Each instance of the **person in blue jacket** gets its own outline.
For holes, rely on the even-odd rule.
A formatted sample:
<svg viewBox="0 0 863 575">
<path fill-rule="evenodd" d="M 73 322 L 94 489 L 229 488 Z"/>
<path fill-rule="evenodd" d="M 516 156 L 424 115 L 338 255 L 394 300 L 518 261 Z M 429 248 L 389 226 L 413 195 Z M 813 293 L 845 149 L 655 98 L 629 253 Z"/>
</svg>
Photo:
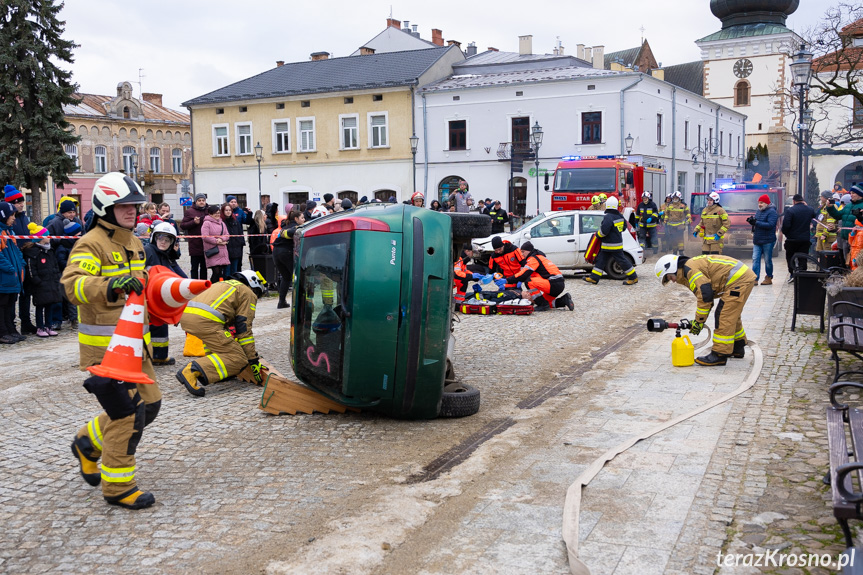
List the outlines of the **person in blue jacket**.
<svg viewBox="0 0 863 575">
<path fill-rule="evenodd" d="M 12 229 L 17 212 L 16 208 L 7 202 L 0 202 L 0 344 L 13 344 L 25 340 L 26 336 L 20 334 L 15 327 L 15 304 L 23 286 L 25 261 L 14 239 L 7 237 L 14 234 Z"/>
<path fill-rule="evenodd" d="M 773 277 L 773 250 L 777 240 L 776 231 L 778 219 L 778 213 L 775 206 L 771 203 L 769 195 L 764 194 L 758 198 L 758 210 L 754 216 L 750 216 L 747 220 L 753 227 L 753 250 L 752 257 L 753 261 L 752 270 L 756 277 L 756 286 L 760 276 L 762 255 L 765 261 L 765 278 L 761 285 L 771 285 Z"/>
</svg>

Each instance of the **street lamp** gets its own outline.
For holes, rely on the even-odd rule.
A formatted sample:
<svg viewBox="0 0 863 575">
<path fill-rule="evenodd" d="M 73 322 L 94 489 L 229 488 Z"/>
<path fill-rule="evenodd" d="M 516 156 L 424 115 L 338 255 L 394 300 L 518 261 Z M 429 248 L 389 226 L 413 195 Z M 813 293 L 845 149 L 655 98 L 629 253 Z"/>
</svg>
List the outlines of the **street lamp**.
<svg viewBox="0 0 863 575">
<path fill-rule="evenodd" d="M 631 154 L 634 143 L 634 139 L 631 135 L 631 133 L 630 132 L 624 140 L 626 155 L 630 155 Z"/>
<path fill-rule="evenodd" d="M 702 191 L 707 194 L 707 172 L 708 158 L 715 163 L 718 159 L 719 155 L 718 150 L 719 140 L 714 138 L 705 138 L 703 142 L 703 147 L 700 146 L 692 150 L 692 167 L 697 170 L 699 167 L 699 156 L 703 165 L 703 187 Z"/>
<path fill-rule="evenodd" d="M 263 209 L 262 202 L 262 196 L 261 173 L 261 163 L 263 158 L 262 154 L 263 150 L 263 146 L 258 141 L 254 148 L 255 152 L 255 156 L 258 166 L 258 172 L 259 194 L 259 209 Z"/>
<path fill-rule="evenodd" d="M 532 128 L 532 130 L 530 138 L 533 145 L 535 156 L 535 168 L 536 190 L 537 212 L 538 216 L 540 212 L 539 177 L 539 150 L 542 144 L 543 134 L 542 128 L 537 120 Z"/>
<path fill-rule="evenodd" d="M 412 164 L 413 182 L 413 186 L 411 194 L 416 193 L 416 157 L 418 146 L 419 139 L 415 133 L 409 138 L 412 157 Z"/>
<path fill-rule="evenodd" d="M 797 193 L 803 194 L 803 163 L 804 133 L 808 127 L 804 121 L 804 116 L 806 93 L 809 87 L 813 55 L 811 52 L 807 51 L 805 43 L 801 43 L 799 51 L 794 56 L 790 66 L 792 74 L 792 83 L 798 90 L 799 107 L 798 126 L 798 172 Z"/>
</svg>

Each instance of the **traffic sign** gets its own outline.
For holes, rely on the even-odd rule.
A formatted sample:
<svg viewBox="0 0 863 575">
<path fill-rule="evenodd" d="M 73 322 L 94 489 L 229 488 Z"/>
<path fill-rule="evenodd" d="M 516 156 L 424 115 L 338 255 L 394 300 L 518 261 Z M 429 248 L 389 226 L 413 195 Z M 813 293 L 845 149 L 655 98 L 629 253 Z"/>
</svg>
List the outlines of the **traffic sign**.
<svg viewBox="0 0 863 575">
<path fill-rule="evenodd" d="M 192 206 L 193 202 L 192 198 L 185 197 L 181 197 L 183 198 L 180 198 L 180 205 L 185 207 Z"/>
</svg>

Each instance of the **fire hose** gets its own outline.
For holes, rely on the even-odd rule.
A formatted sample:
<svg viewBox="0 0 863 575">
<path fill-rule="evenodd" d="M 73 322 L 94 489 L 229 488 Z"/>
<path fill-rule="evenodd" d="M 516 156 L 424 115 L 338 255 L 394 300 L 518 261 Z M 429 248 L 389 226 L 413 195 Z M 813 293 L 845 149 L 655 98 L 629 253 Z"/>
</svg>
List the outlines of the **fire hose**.
<svg viewBox="0 0 863 575">
<path fill-rule="evenodd" d="M 590 575 L 590 568 L 578 558 L 579 515 L 582 491 L 607 463 L 639 442 L 734 398 L 752 387 L 760 375 L 763 365 L 763 354 L 759 345 L 751 340 L 747 342 L 753 354 L 753 364 L 748 375 L 737 389 L 723 396 L 669 421 L 660 424 L 611 448 L 589 465 L 568 488 L 564 504 L 562 534 L 566 546 L 570 571 L 574 575 Z M 655 332 L 671 329 L 691 329 L 691 322 L 684 320 L 674 323 L 663 320 L 649 320 L 648 331 Z M 711 341 L 711 329 L 706 325 L 707 337 L 696 349 L 696 353 L 705 350 Z M 684 322 L 689 323 L 689 327 L 684 327 Z"/>
</svg>

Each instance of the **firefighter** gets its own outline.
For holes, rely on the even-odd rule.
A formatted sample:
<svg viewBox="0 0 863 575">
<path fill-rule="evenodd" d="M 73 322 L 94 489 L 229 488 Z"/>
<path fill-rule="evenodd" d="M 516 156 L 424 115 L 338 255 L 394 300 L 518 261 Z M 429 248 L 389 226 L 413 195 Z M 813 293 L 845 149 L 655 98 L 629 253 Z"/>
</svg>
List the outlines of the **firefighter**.
<svg viewBox="0 0 863 575">
<path fill-rule="evenodd" d="M 638 233 L 641 247 L 648 249 L 652 248 L 655 255 L 658 251 L 656 232 L 657 226 L 659 222 L 659 211 L 656 205 L 652 200 L 652 193 L 645 191 L 642 195 L 642 200 L 635 211 L 636 217 L 638 221 Z"/>
<path fill-rule="evenodd" d="M 607 208 L 607 204 L 608 196 L 604 193 L 600 193 L 599 196 L 599 205 L 598 209 L 601 211 L 605 211 Z"/>
<path fill-rule="evenodd" d="M 514 276 L 522 267 L 523 259 L 518 248 L 507 240 L 502 240 L 499 235 L 492 238 L 492 245 L 494 252 L 489 259 L 489 269 L 491 273 L 500 273 L 504 278 Z M 511 289 L 516 287 L 515 283 L 506 283 L 505 289 Z"/>
<path fill-rule="evenodd" d="M 522 298 L 531 300 L 535 306 L 535 311 L 545 311 L 555 308 L 561 308 L 565 307 L 572 311 L 574 310 L 574 303 L 569 293 L 561 295 L 565 287 L 565 283 L 562 273 L 542 252 L 534 248 L 532 242 L 528 241 L 523 243 L 519 249 L 523 262 L 523 266 L 519 272 L 505 279 L 507 284 L 522 285 Z"/>
<path fill-rule="evenodd" d="M 591 199 L 591 205 L 590 209 L 593 210 L 601 210 L 600 205 L 601 207 L 601 201 L 599 195 L 594 195 Z"/>
<path fill-rule="evenodd" d="M 693 237 L 698 237 L 703 237 L 702 254 L 721 254 L 723 247 L 722 239 L 728 230 L 728 216 L 725 210 L 720 206 L 720 195 L 714 191 L 708 195 L 707 207 L 702 212 L 700 221 L 693 233 Z"/>
<path fill-rule="evenodd" d="M 633 266 L 623 253 L 623 233 L 626 228 L 626 221 L 618 211 L 618 201 L 616 197 L 611 197 L 606 200 L 607 209 L 599 230 L 596 233 L 601 242 L 600 251 L 595 261 L 594 266 L 590 274 L 583 278 L 587 283 L 598 284 L 609 259 L 617 261 L 628 277 L 623 281 L 624 285 L 631 285 L 638 282 L 637 275 Z"/>
<path fill-rule="evenodd" d="M 203 386 L 237 376 L 248 364 L 257 383 L 262 383 L 261 365 L 255 347 L 255 340 L 252 330 L 257 300 L 266 293 L 266 281 L 255 271 L 245 270 L 231 275 L 229 280 L 216 283 L 189 302 L 184 310 L 180 324 L 185 331 L 201 339 L 208 354 L 205 358 L 191 362 L 175 375 L 191 395 L 202 397 L 206 394 Z M 230 332 L 232 326 L 236 335 Z"/>
<path fill-rule="evenodd" d="M 144 246 L 133 233 L 138 206 L 148 201 L 138 184 L 122 173 L 112 172 L 103 176 L 95 183 L 92 199 L 93 218 L 89 230 L 73 247 L 61 280 L 68 300 L 78 306 L 79 321 L 78 334 L 81 370 L 101 363 L 125 304 L 126 295 L 133 292 L 141 294 L 146 276 Z M 161 402 L 161 394 L 158 384 L 132 384 L 104 378 L 95 378 L 98 387 L 93 391 L 105 411 L 89 421 L 78 431 L 72 443 L 72 452 L 78 462 L 83 479 L 93 487 L 101 483 L 103 496 L 108 503 L 130 509 L 140 509 L 152 506 L 156 499 L 152 494 L 138 489 L 135 476 L 136 462 L 135 454 L 144 430 L 157 416 Z M 141 370 L 155 382 L 147 322 L 145 317 L 144 350 Z M 101 456 L 101 473 L 98 463 Z"/>
<path fill-rule="evenodd" d="M 672 194 L 671 201 L 664 210 L 663 219 L 666 226 L 666 236 L 668 240 L 667 248 L 673 253 L 680 255 L 684 255 L 685 243 L 685 228 L 692 222 L 689 209 L 683 201 L 681 192 L 676 191 Z"/>
<path fill-rule="evenodd" d="M 177 241 L 176 229 L 172 225 L 165 222 L 159 222 L 154 226 L 149 243 L 145 247 L 146 260 L 145 265 L 147 270 L 156 265 L 165 266 L 182 278 L 188 277 L 176 262 L 178 255 L 175 248 Z M 151 342 L 153 349 L 152 363 L 156 366 L 167 366 L 175 364 L 175 359 L 169 356 L 169 329 L 167 324 L 160 325 L 150 325 Z"/>
<path fill-rule="evenodd" d="M 492 229 L 491 227 L 492 234 L 504 233 L 505 229 L 505 224 L 509 222 L 509 217 L 506 210 L 502 209 L 500 200 L 495 200 L 492 207 L 485 212 L 492 218 Z"/>
<path fill-rule="evenodd" d="M 828 191 L 822 191 L 819 198 L 820 206 L 815 232 L 815 236 L 817 240 L 816 247 L 816 251 L 830 251 L 833 243 L 837 240 L 837 219 L 828 213 L 826 207 L 834 205 L 835 201 L 832 192 Z"/>
<path fill-rule="evenodd" d="M 696 362 L 705 366 L 716 366 L 725 365 L 728 357 L 743 358 L 745 354 L 746 337 L 741 318 L 745 303 L 757 281 L 755 274 L 743 263 L 731 257 L 718 255 L 704 255 L 691 258 L 669 254 L 661 257 L 655 265 L 655 274 L 663 285 L 671 281 L 688 287 L 697 298 L 696 313 L 690 333 L 698 336 L 716 300 L 720 299 L 714 315 L 715 321 L 712 350 L 708 355 L 696 358 Z"/>
<path fill-rule="evenodd" d="M 423 207 L 424 203 L 424 195 L 421 191 L 416 191 L 411 197 L 410 202 L 412 206 L 419 207 Z"/>
</svg>

